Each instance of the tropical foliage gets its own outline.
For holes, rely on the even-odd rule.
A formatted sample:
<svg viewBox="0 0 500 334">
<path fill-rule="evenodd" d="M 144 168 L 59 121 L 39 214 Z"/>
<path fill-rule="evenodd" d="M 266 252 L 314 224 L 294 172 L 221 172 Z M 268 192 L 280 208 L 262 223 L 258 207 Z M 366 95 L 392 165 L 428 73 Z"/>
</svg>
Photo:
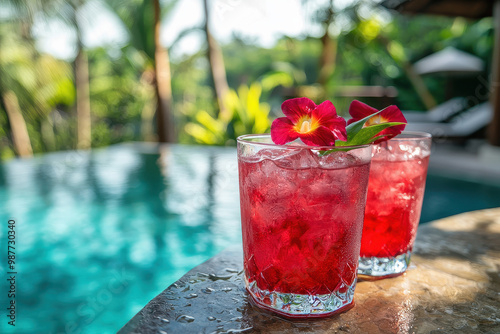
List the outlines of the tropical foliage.
<svg viewBox="0 0 500 334">
<path fill-rule="evenodd" d="M 227 113 L 220 113 L 215 117 L 205 110 L 196 111 L 193 118 L 196 122 L 188 122 L 185 127 L 186 133 L 196 140 L 197 143 L 212 145 L 217 145 L 234 144 L 237 136 L 248 133 L 264 133 L 268 131 L 270 127 L 270 122 L 269 118 L 270 106 L 266 103 L 262 103 L 260 99 L 262 92 L 262 86 L 258 83 L 254 83 L 249 87 L 242 84 L 237 91 L 231 90 L 225 95 L 223 102 L 227 109 Z"/>
<path fill-rule="evenodd" d="M 333 100 L 339 115 L 346 116 L 349 104 L 353 99 L 359 99 L 379 109 L 391 103 L 397 103 L 401 109 L 423 110 L 443 101 L 451 95 L 474 96 L 474 90 L 485 81 L 486 75 L 460 80 L 447 90 L 445 78 L 412 76 L 411 65 L 417 60 L 449 45 L 478 56 L 490 64 L 493 39 L 493 23 L 491 18 L 473 22 L 460 18 L 418 17 L 410 18 L 390 13 L 371 2 L 359 0 L 340 10 L 330 2 L 314 11 L 310 19 L 319 29 L 318 35 L 295 38 L 283 36 L 270 48 L 263 48 L 240 35 L 221 46 L 210 33 L 210 20 L 180 33 L 171 45 L 160 45 L 158 31 L 152 23 L 170 19 L 178 1 L 107 0 L 93 1 L 12 1 L 0 2 L 3 13 L 0 18 L 0 159 L 7 159 L 12 157 L 65 149 L 86 148 L 80 136 L 91 134 L 89 146 L 96 147 L 131 140 L 157 141 L 163 130 L 175 135 L 171 139 L 182 143 L 220 145 L 233 145 L 236 137 L 241 134 L 267 132 L 272 120 L 280 115 L 280 105 L 283 100 L 298 96 L 307 96 L 316 101 Z M 120 46 L 89 48 L 82 42 L 81 29 L 92 22 L 83 18 L 97 1 L 121 22 L 128 42 Z M 62 60 L 42 52 L 32 32 L 35 20 L 41 17 L 46 21 L 61 20 L 77 35 L 75 46 L 77 58 Z M 169 52 L 177 47 L 177 43 L 190 34 L 204 35 L 205 44 L 195 53 L 169 59 Z M 363 91 L 367 87 L 397 87 L 397 96 L 370 97 Z M 170 119 L 175 123 L 175 132 L 160 125 Z M 209 16 L 210 1 L 200 0 L 200 6 L 205 5 Z M 86 105 L 90 108 L 90 120 L 86 119 Z"/>
</svg>

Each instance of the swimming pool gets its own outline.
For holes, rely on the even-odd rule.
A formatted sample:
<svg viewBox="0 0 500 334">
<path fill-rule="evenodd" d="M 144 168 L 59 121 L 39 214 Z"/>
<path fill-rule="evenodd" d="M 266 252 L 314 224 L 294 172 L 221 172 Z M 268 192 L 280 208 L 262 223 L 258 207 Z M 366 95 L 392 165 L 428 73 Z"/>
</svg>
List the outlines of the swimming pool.
<svg viewBox="0 0 500 334">
<path fill-rule="evenodd" d="M 159 152 L 152 146 L 137 144 L 124 144 L 90 152 L 63 152 L 44 155 L 33 159 L 12 161 L 0 166 L 0 238 L 3 250 L 5 244 L 8 218 L 16 220 L 17 315 L 15 332 L 1 316 L 0 333 L 114 333 L 152 298 L 187 271 L 227 247 L 241 242 L 240 232 L 236 153 L 235 148 L 202 147 L 173 145 Z M 429 175 L 422 217 L 423 222 L 465 211 L 500 206 L 500 187 L 481 185 Z M 0 293 L 7 291 L 6 272 L 6 251 L 1 251 Z M 2 297 L 0 306 L 4 309 L 6 300 Z"/>
</svg>

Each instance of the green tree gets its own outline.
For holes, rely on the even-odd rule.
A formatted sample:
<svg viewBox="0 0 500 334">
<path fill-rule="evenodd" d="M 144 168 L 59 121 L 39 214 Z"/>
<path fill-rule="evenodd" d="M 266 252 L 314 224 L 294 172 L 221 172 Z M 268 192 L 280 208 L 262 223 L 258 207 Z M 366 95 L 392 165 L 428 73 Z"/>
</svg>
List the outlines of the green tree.
<svg viewBox="0 0 500 334">
<path fill-rule="evenodd" d="M 77 148 L 83 149 L 87 149 L 91 147 L 91 115 L 89 89 L 89 76 L 88 61 L 82 39 L 82 29 L 88 20 L 88 17 L 84 17 L 82 8 L 90 1 L 87 0 L 8 0 L 16 10 L 17 14 L 26 27 L 25 31 L 30 32 L 34 14 L 41 16 L 46 20 L 51 20 L 56 19 L 65 22 L 68 27 L 74 31 L 76 38 L 76 56 L 73 62 L 74 74 L 74 79 L 76 90 L 77 137 Z"/>
<path fill-rule="evenodd" d="M 82 13 L 82 8 L 87 0 L 71 0 L 66 2 L 71 8 L 69 16 L 69 21 L 74 29 L 76 34 L 76 44 L 77 54 L 74 61 L 74 74 L 77 97 L 76 101 L 77 121 L 77 148 L 82 149 L 88 149 L 92 146 L 91 135 L 92 122 L 91 115 L 89 78 L 89 72 L 88 57 L 83 45 L 82 36 L 83 20 Z"/>
<path fill-rule="evenodd" d="M 173 9 L 177 1 L 168 1 L 161 8 L 159 0 L 148 1 L 142 0 L 133 0 L 125 2 L 118 0 L 105 0 L 109 7 L 120 19 L 127 31 L 131 47 L 146 56 L 141 70 L 144 77 L 151 77 L 150 82 L 155 92 L 156 102 L 157 139 L 161 142 L 173 142 L 176 138 L 174 127 L 173 102 L 172 94 L 170 65 L 168 49 L 160 44 L 160 27 L 162 19 Z M 145 108 L 143 116 L 144 123 L 143 130 L 149 132 L 150 127 L 146 124 L 152 121 L 149 111 L 149 108 Z M 152 133 L 143 133 L 143 137 L 151 139 Z"/>
<path fill-rule="evenodd" d="M 21 0 L 31 8 L 31 12 L 41 15 L 47 20 L 60 20 L 65 23 L 68 27 L 74 31 L 76 38 L 76 56 L 73 62 L 74 74 L 74 79 L 76 90 L 77 137 L 77 148 L 82 149 L 88 149 L 92 146 L 91 137 L 91 131 L 92 125 L 89 89 L 89 76 L 88 59 L 82 38 L 82 32 L 83 28 L 91 19 L 85 16 L 82 8 L 91 1 L 85 0 Z"/>
<path fill-rule="evenodd" d="M 225 105 L 225 96 L 228 94 L 229 88 L 227 81 L 223 55 L 220 47 L 211 33 L 210 26 L 210 14 L 208 0 L 203 0 L 205 19 L 204 29 L 207 45 L 207 57 L 209 62 L 209 66 L 218 106 L 218 113 L 227 114 L 230 112 Z M 229 117 L 229 115 L 223 115 L 224 118 Z"/>
<path fill-rule="evenodd" d="M 36 50 L 34 41 L 31 35 L 32 17 L 33 13 L 36 9 L 36 1 L 32 3 L 33 7 L 21 1 L 14 4 L 3 3 L 4 8 L 12 9 L 13 15 L 0 22 L 0 41 L 2 45 L 0 52 L 0 90 L 2 97 L 3 107 L 8 116 L 8 122 L 14 150 L 18 156 L 29 156 L 34 151 L 51 150 L 55 149 L 54 134 L 49 115 L 57 104 L 69 104 L 73 103 L 74 90 L 71 80 L 70 68 L 65 62 L 57 60 L 48 55 L 41 54 Z"/>
<path fill-rule="evenodd" d="M 337 46 L 337 39 L 331 36 L 330 29 L 335 21 L 336 13 L 333 0 L 330 0 L 326 8 L 322 8 L 316 12 L 316 19 L 322 26 L 324 32 L 320 39 L 322 47 L 321 48 L 321 54 L 319 60 L 319 69 L 318 84 L 320 84 L 323 90 L 323 97 L 328 96 L 328 83 L 334 73 L 336 64 Z"/>
</svg>

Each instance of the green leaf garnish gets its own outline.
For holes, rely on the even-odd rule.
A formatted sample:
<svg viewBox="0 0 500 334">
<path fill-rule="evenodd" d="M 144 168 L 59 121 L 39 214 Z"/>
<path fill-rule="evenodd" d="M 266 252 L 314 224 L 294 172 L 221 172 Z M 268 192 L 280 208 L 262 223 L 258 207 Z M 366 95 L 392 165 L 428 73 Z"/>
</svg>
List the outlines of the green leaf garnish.
<svg viewBox="0 0 500 334">
<path fill-rule="evenodd" d="M 362 128 L 355 132 L 354 131 L 350 137 L 348 129 L 348 141 L 346 142 L 340 141 L 336 141 L 336 146 L 351 146 L 369 144 L 375 141 L 374 137 L 379 133 L 389 127 L 394 126 L 400 125 L 406 123 L 398 122 L 388 122 L 386 123 L 376 124 L 365 127 L 360 127 Z M 357 125 L 358 122 L 350 124 L 353 125 Z"/>
</svg>

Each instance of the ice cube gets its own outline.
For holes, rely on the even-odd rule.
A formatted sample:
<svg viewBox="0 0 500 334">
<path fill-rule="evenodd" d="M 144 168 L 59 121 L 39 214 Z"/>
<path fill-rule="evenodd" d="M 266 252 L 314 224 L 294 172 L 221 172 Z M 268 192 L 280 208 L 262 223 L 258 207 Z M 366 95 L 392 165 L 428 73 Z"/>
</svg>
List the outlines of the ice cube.
<svg viewBox="0 0 500 334">
<path fill-rule="evenodd" d="M 260 178 L 264 177 L 264 178 L 276 177 L 280 170 L 275 167 L 277 166 L 270 161 L 268 160 L 266 161 L 261 161 L 263 162 L 259 165 L 260 169 L 259 172 L 259 176 Z M 264 182 L 268 182 L 265 178 Z"/>
<path fill-rule="evenodd" d="M 258 155 L 259 155 L 261 160 L 267 159 L 269 160 L 273 160 L 279 158 L 282 154 L 283 156 L 283 151 L 287 151 L 286 150 L 278 149 L 270 149 L 267 148 L 259 150 Z"/>
<path fill-rule="evenodd" d="M 321 157 L 319 157 L 319 163 L 321 168 L 328 169 L 337 169 L 344 168 L 355 165 L 355 164 L 359 163 L 359 159 L 354 156 L 348 152 L 336 151 L 338 152 L 332 152 Z"/>
<path fill-rule="evenodd" d="M 282 168 L 291 169 L 306 169 L 315 168 L 319 167 L 319 162 L 318 158 L 315 153 L 308 149 L 290 149 L 289 151 L 275 159 L 274 161 L 276 165 Z"/>
<path fill-rule="evenodd" d="M 406 161 L 414 159 L 421 159 L 427 157 L 430 153 L 430 148 L 428 144 L 422 141 L 405 140 L 401 140 L 397 141 L 395 140 L 392 142 L 384 142 L 378 145 L 374 146 L 373 150 L 373 154 L 374 160 L 399 161 Z"/>
<path fill-rule="evenodd" d="M 240 154 L 241 159 L 246 162 L 256 163 L 265 160 L 272 160 L 277 158 L 281 156 L 285 150 L 279 149 L 261 148 L 249 146 L 244 146 Z"/>
</svg>

